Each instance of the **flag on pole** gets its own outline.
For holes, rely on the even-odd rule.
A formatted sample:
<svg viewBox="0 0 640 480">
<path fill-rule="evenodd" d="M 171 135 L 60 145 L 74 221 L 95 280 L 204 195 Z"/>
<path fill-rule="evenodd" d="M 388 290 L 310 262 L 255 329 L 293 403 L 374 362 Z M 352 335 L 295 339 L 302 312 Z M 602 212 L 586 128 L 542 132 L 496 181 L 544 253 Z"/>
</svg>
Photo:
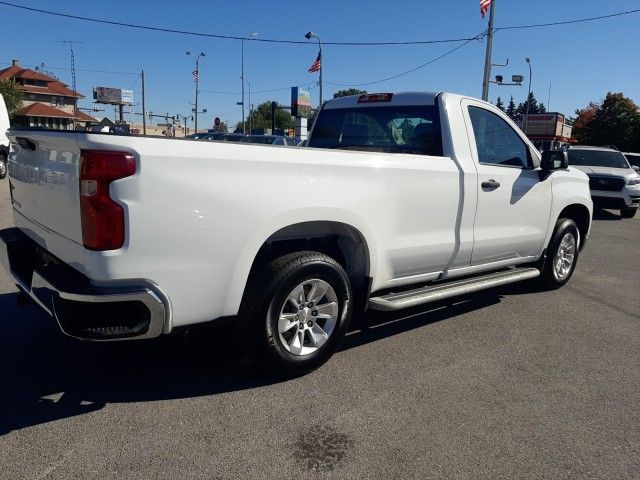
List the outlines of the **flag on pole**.
<svg viewBox="0 0 640 480">
<path fill-rule="evenodd" d="M 308 70 L 309 73 L 318 72 L 321 68 L 321 51 L 319 51 L 317 58 L 313 64 L 312 64 Z"/>
<path fill-rule="evenodd" d="M 487 12 L 490 7 L 491 3 L 492 0 L 480 0 L 480 9 L 482 17 L 484 18 Z"/>
<path fill-rule="evenodd" d="M 192 73 L 194 77 L 194 81 L 195 83 L 198 79 L 198 75 L 199 73 L 197 69 L 192 72 Z"/>
</svg>

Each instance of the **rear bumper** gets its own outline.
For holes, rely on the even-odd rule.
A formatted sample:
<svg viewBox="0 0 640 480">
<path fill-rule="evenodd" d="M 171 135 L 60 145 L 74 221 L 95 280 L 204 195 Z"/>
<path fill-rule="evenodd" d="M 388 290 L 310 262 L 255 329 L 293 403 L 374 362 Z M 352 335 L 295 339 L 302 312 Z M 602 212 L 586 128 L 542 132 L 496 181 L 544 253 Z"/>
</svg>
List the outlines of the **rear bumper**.
<svg viewBox="0 0 640 480">
<path fill-rule="evenodd" d="M 71 337 L 85 340 L 102 341 L 150 338 L 160 336 L 163 332 L 168 311 L 168 302 L 158 290 L 149 285 L 144 285 L 106 288 L 93 286 L 87 277 L 52 256 L 17 228 L 0 230 L 0 260 L 7 271 L 12 274 L 19 289 L 26 294 L 37 304 L 57 321 L 63 333 Z"/>
</svg>

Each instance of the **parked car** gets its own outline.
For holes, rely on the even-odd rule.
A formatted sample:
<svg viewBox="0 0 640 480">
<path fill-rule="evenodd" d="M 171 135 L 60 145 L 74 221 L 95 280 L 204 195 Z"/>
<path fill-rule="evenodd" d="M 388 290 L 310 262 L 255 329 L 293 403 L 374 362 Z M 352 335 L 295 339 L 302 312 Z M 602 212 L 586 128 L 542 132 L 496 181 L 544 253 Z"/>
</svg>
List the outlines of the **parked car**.
<svg viewBox="0 0 640 480">
<path fill-rule="evenodd" d="M 557 288 L 569 282 L 590 231 L 592 207 L 586 174 L 568 167 L 566 151 L 540 153 L 504 112 L 487 102 L 449 93 L 384 93 L 330 99 L 320 109 L 306 149 L 155 138 L 121 137 L 78 132 L 11 129 L 8 137 L 20 146 L 10 158 L 15 228 L 0 231 L 0 255 L 21 291 L 56 319 L 62 331 L 70 337 L 99 341 L 156 337 L 224 317 L 235 319 L 247 352 L 261 364 L 283 372 L 302 372 L 319 366 L 334 353 L 348 329 L 352 313 L 357 310 L 399 310 L 518 281 L 538 279 L 545 288 Z M 179 158 L 180 175 L 168 175 L 175 165 Z"/>
<path fill-rule="evenodd" d="M 9 153 L 10 145 L 9 139 L 6 135 L 6 131 L 10 128 L 10 123 L 4 99 L 0 93 L 0 179 L 4 179 L 7 174 L 7 162 Z"/>
<path fill-rule="evenodd" d="M 228 142 L 240 142 L 245 136 L 244 134 L 236 133 L 224 133 L 226 134 L 222 134 L 221 141 Z"/>
<path fill-rule="evenodd" d="M 243 137 L 239 142 L 246 143 L 267 144 L 274 145 L 295 146 L 296 142 L 294 138 L 272 135 L 248 135 Z"/>
<path fill-rule="evenodd" d="M 186 139 L 200 140 L 209 135 L 209 132 L 198 132 L 200 133 L 196 133 L 185 136 Z"/>
<path fill-rule="evenodd" d="M 568 155 L 570 165 L 585 172 L 588 176 L 592 198 L 595 206 L 601 208 L 619 209 L 623 218 L 630 218 L 634 217 L 640 205 L 640 175 L 631 167 L 623 154 L 614 148 L 585 146 L 577 146 L 569 148 Z"/>
<path fill-rule="evenodd" d="M 639 171 L 640 169 L 640 153 L 624 152 L 623 154 L 626 158 L 631 166 L 634 170 Z"/>
</svg>

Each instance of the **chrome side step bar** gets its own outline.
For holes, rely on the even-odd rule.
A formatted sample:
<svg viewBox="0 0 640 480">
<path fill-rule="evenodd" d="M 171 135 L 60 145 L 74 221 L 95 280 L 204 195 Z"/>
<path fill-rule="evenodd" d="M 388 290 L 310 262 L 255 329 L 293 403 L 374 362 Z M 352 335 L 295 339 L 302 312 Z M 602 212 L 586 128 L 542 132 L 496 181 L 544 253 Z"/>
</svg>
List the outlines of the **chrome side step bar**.
<svg viewBox="0 0 640 480">
<path fill-rule="evenodd" d="M 387 311 L 394 311 L 429 303 L 486 289 L 534 278 L 540 276 L 540 271 L 535 268 L 520 268 L 450 282 L 422 287 L 412 290 L 394 293 L 369 298 L 369 308 L 374 310 Z"/>
</svg>

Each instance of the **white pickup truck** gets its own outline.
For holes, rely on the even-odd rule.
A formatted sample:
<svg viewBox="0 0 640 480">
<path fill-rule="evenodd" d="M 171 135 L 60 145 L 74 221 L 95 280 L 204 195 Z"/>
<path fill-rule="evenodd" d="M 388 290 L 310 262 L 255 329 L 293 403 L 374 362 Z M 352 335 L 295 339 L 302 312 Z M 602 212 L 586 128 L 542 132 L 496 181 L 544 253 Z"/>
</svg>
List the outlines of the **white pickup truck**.
<svg viewBox="0 0 640 480">
<path fill-rule="evenodd" d="M 542 156 L 507 116 L 489 103 L 449 93 L 399 93 L 342 97 L 325 103 L 316 119 L 307 148 L 299 148 L 73 132 L 13 129 L 8 132 L 13 145 L 8 166 L 15 228 L 0 232 L 5 262 L 22 292 L 56 318 L 64 334 L 89 341 L 156 337 L 189 326 L 226 317 L 234 317 L 250 351 L 264 363 L 288 372 L 312 369 L 330 357 L 344 336 L 354 309 L 397 310 L 535 277 L 547 287 L 559 287 L 570 279 L 589 233 L 593 208 L 586 174 L 568 167 L 566 152 L 545 152 Z"/>
</svg>

